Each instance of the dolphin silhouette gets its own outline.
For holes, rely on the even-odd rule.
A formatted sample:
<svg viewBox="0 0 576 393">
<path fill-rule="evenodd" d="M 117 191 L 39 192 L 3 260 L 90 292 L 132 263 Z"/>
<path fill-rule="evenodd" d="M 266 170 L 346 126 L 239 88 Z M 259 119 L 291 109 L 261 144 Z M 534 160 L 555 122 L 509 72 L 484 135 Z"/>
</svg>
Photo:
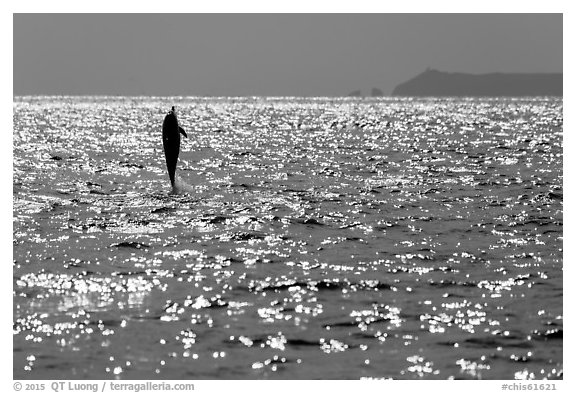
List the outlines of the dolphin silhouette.
<svg viewBox="0 0 576 393">
<path fill-rule="evenodd" d="M 180 133 L 187 138 L 187 134 L 179 125 L 174 106 L 171 109 L 164 119 L 162 129 L 163 145 L 169 177 L 173 189 L 175 185 L 175 174 L 180 148 Z"/>
</svg>

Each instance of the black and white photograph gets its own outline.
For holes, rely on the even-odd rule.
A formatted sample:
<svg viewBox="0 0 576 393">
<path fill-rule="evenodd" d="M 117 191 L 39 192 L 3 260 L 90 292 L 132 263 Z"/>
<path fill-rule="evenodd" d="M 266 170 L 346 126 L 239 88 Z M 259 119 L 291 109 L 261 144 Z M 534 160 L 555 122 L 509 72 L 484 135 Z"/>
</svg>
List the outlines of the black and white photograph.
<svg viewBox="0 0 576 393">
<path fill-rule="evenodd" d="M 564 378 L 563 195 L 563 13 L 458 13 L 307 12 L 184 13 L 166 3 L 166 13 L 12 13 L 12 99 L 12 379 L 23 382 L 35 380 L 82 382 L 86 380 L 190 382 L 208 380 L 465 380 L 548 381 L 551 391 Z"/>
</svg>

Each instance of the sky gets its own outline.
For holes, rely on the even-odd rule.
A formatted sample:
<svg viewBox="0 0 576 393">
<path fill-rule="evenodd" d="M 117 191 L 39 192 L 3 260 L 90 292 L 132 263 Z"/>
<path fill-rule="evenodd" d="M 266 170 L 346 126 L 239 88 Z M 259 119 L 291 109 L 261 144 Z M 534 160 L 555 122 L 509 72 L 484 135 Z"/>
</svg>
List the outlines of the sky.
<svg viewBox="0 0 576 393">
<path fill-rule="evenodd" d="M 563 14 L 13 14 L 13 95 L 176 95 L 201 96 L 342 96 L 359 89 L 367 96 L 374 87 L 390 95 L 395 86 L 421 73 L 428 67 L 449 72 L 487 73 L 492 72 L 562 72 Z"/>
</svg>

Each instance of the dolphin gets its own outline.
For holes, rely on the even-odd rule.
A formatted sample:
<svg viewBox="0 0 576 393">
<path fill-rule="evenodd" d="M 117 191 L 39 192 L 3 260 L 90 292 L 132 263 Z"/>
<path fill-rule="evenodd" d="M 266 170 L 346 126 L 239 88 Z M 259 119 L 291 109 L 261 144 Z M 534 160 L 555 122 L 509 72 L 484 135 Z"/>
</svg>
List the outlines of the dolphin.
<svg viewBox="0 0 576 393">
<path fill-rule="evenodd" d="M 165 117 L 163 122 L 162 131 L 163 145 L 166 161 L 166 163 L 171 184 L 174 190 L 175 182 L 175 174 L 180 148 L 180 134 L 184 135 L 187 138 L 186 132 L 179 125 L 174 105 Z"/>
</svg>

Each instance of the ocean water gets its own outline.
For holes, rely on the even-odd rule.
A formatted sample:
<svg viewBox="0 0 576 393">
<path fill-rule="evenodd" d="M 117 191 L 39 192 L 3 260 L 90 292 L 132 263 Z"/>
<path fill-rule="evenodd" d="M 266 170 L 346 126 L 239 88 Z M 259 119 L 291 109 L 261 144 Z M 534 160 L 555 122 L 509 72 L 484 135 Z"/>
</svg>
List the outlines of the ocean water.
<svg viewBox="0 0 576 393">
<path fill-rule="evenodd" d="M 345 379 L 376 378 L 411 379 L 563 379 L 563 138 L 562 98 L 472 99 L 316 98 L 15 97 L 13 104 L 13 374 L 16 379 Z M 176 104 L 180 122 L 190 139 L 183 138 L 177 175 L 185 194 L 171 194 L 161 143 L 161 121 L 171 106 Z"/>
</svg>

